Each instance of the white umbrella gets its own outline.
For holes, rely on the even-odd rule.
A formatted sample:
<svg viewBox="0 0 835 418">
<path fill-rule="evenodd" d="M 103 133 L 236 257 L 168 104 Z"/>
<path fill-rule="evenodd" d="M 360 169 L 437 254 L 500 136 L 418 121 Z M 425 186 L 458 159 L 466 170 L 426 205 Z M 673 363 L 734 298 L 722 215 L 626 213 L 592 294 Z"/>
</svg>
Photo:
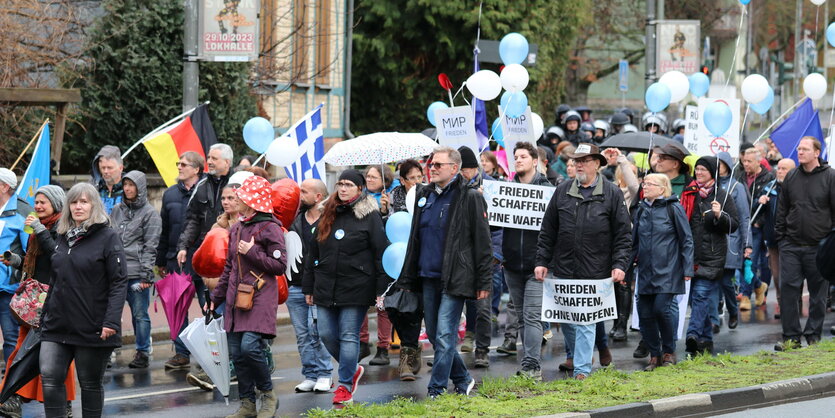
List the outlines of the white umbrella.
<svg viewBox="0 0 835 418">
<path fill-rule="evenodd" d="M 186 346 L 212 381 L 215 386 L 224 397 L 227 404 L 230 390 L 230 372 L 229 355 L 226 332 L 223 328 L 223 318 L 212 319 L 207 325 L 204 317 L 196 318 L 179 336 Z"/>
<path fill-rule="evenodd" d="M 335 144 L 322 159 L 327 163 L 336 166 L 367 165 L 380 164 L 412 158 L 416 158 L 430 154 L 439 144 L 423 134 L 418 133 L 381 132 L 361 136 Z"/>
</svg>

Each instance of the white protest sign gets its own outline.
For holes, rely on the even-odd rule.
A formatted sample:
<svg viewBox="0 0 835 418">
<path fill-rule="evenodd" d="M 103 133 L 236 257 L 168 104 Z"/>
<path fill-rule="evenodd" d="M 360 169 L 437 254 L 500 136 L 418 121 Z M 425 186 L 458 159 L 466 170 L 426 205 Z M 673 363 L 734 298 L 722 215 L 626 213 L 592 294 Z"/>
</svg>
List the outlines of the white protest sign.
<svg viewBox="0 0 835 418">
<path fill-rule="evenodd" d="M 699 114 L 697 106 L 688 105 L 685 109 L 685 126 L 684 139 L 683 143 L 686 149 L 691 153 L 698 153 L 697 132 L 699 125 Z"/>
<path fill-rule="evenodd" d="M 490 226 L 503 227 L 531 230 L 540 230 L 543 216 L 554 192 L 554 187 L 485 180 L 483 184 L 483 195 L 487 203 L 487 208 Z"/>
<path fill-rule="evenodd" d="M 475 116 L 473 112 L 473 108 L 469 106 L 459 106 L 455 107 L 435 110 L 435 115 L 437 135 L 440 145 L 447 146 L 457 149 L 462 146 L 466 146 L 472 149 L 478 156 L 480 151 L 475 128 Z"/>
<path fill-rule="evenodd" d="M 724 150 L 734 156 L 739 154 L 741 117 L 740 116 L 740 100 L 731 98 L 700 98 L 698 102 L 698 116 L 699 126 L 696 133 L 696 140 L 697 150 L 692 152 L 698 155 L 705 156 L 712 156 Z M 708 130 L 704 122 L 704 116 L 707 106 L 717 101 L 722 102 L 728 105 L 732 113 L 732 122 L 730 127 L 726 133 L 720 137 L 714 137 Z"/>
<path fill-rule="evenodd" d="M 613 282 L 612 278 L 597 280 L 581 280 L 546 278 L 543 284 L 543 290 L 541 316 L 541 321 L 586 325 L 617 318 L 617 314 Z"/>
<path fill-rule="evenodd" d="M 677 335 L 676 339 L 681 339 L 684 335 L 687 316 L 686 314 L 689 303 L 689 298 L 691 283 L 691 281 L 685 281 L 685 293 L 674 296 L 678 307 L 678 314 Z M 635 292 L 634 296 L 635 300 L 632 311 L 631 323 L 630 327 L 639 331 L 640 327 L 639 317 L 637 309 L 637 300 L 639 295 L 638 290 L 640 284 L 637 278 L 637 267 L 636 269 Z"/>
<path fill-rule="evenodd" d="M 514 148 L 518 142 L 529 142 L 535 145 L 537 138 L 534 137 L 534 132 L 531 114 L 531 108 L 528 106 L 523 114 L 515 118 L 504 115 L 501 119 L 501 127 L 504 138 L 508 168 L 511 172 L 515 172 L 515 161 L 513 153 Z M 502 115 L 502 109 L 499 107 L 499 114 Z"/>
</svg>

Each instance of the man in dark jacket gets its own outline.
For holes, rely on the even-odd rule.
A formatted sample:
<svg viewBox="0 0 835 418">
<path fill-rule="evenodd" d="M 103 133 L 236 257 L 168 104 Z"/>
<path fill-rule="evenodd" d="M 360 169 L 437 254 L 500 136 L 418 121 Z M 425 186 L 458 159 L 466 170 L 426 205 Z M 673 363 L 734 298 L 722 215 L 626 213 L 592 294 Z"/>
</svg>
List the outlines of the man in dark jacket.
<svg viewBox="0 0 835 418">
<path fill-rule="evenodd" d="M 606 161 L 595 144 L 581 144 L 570 157 L 575 161 L 576 175 L 574 180 L 561 183 L 557 188 L 545 212 L 537 247 L 535 274 L 537 280 L 543 281 L 551 268 L 555 277 L 562 279 L 605 279 L 611 277 L 615 283 L 623 282 L 631 251 L 631 224 L 622 193 L 617 186 L 598 175 L 598 170 Z M 582 381 L 590 374 L 595 336 L 595 324 L 586 325 L 564 324 L 575 331 L 574 358 L 574 377 Z"/>
<path fill-rule="evenodd" d="M 124 167 L 119 148 L 112 145 L 107 145 L 102 147 L 95 157 L 92 164 L 92 183 L 97 189 L 104 205 L 106 213 L 110 214 L 114 206 L 121 202 L 123 194 L 121 181 Z"/>
<path fill-rule="evenodd" d="M 162 224 L 162 231 L 157 249 L 156 262 L 160 277 L 164 277 L 168 272 L 174 272 L 180 270 L 176 260 L 177 248 L 177 243 L 183 230 L 188 202 L 191 197 L 194 187 L 201 177 L 204 169 L 205 161 L 201 155 L 193 151 L 187 151 L 181 155 L 178 164 L 178 182 L 167 189 L 163 195 L 160 213 Z M 188 369 L 190 352 L 178 337 L 174 342 L 175 350 L 175 355 L 165 363 L 165 369 Z M 191 254 L 187 252 L 187 258 L 181 269 L 182 273 L 191 274 L 200 306 L 205 305 L 204 291 L 205 286 L 202 280 L 193 270 L 191 266 Z M 180 332 L 189 324 L 189 317 L 186 314 Z"/>
<path fill-rule="evenodd" d="M 780 251 L 780 276 L 781 296 L 780 303 L 783 343 L 775 345 L 775 350 L 781 351 L 788 345 L 799 345 L 801 335 L 805 336 L 807 343 L 811 345 L 821 340 L 828 288 L 827 282 L 818 271 L 815 260 L 819 242 L 830 232 L 835 222 L 835 172 L 824 160 L 820 159 L 821 144 L 816 138 L 807 136 L 802 138 L 797 148 L 797 156 L 800 166 L 790 172 L 784 180 L 778 203 L 775 231 Z M 805 279 L 809 294 L 809 316 L 804 329 L 800 328 L 800 310 L 799 303 Z"/>
<path fill-rule="evenodd" d="M 539 231 L 519 228 L 505 228 L 502 243 L 502 252 L 505 257 L 504 267 L 506 280 L 517 316 L 522 321 L 523 352 L 519 357 L 521 361 L 521 373 L 537 380 L 541 380 L 541 343 L 543 332 L 541 317 L 542 283 L 534 278 L 536 248 Z M 516 183 L 552 187 L 551 182 L 536 170 L 538 151 L 530 142 L 520 142 L 513 148 L 516 174 L 513 180 Z"/>
<path fill-rule="evenodd" d="M 207 159 L 209 171 L 208 175 L 198 182 L 192 196 L 189 201 L 183 232 L 177 244 L 178 251 L 177 260 L 179 267 L 186 263 L 189 250 L 192 254 L 201 245 L 206 234 L 215 222 L 219 214 L 223 212 L 220 200 L 223 188 L 227 185 L 231 172 L 233 157 L 233 152 L 230 146 L 225 144 L 213 144 L 210 149 Z"/>
<path fill-rule="evenodd" d="M 469 395 L 475 383 L 456 349 L 457 330 L 465 299 L 485 299 L 490 295 L 492 278 L 492 252 L 490 246 L 490 232 L 484 199 L 480 192 L 468 186 L 459 173 L 462 162 L 459 151 L 448 147 L 437 147 L 429 164 L 432 182 L 426 186 L 418 186 L 411 233 L 402 271 L 397 285 L 405 290 L 423 292 L 424 314 L 427 332 L 435 353 L 428 393 L 430 397 L 435 397 L 446 391 L 448 381 L 452 379 L 457 393 Z"/>
<path fill-rule="evenodd" d="M 763 230 L 760 222 L 756 219 L 751 218 L 751 245 L 752 251 L 751 255 L 752 267 L 755 277 L 751 284 L 743 287 L 743 297 L 750 297 L 752 289 L 756 296 L 754 305 L 759 306 L 765 302 L 765 293 L 771 281 L 772 272 L 770 270 L 767 255 L 767 250 L 764 240 Z M 760 162 L 763 157 L 759 148 L 753 147 L 745 152 L 742 160 L 747 188 L 748 199 L 755 199 L 763 194 L 764 187 L 775 179 L 775 175 Z M 750 212 L 752 217 L 758 206 L 755 201 L 750 201 Z"/>
</svg>

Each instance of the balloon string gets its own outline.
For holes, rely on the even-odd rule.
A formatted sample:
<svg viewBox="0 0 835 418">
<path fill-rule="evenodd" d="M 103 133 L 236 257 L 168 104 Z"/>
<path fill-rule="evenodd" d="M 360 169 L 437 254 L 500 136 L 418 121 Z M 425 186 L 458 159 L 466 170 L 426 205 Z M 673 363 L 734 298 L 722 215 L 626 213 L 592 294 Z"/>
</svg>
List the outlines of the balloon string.
<svg viewBox="0 0 835 418">
<path fill-rule="evenodd" d="M 450 92 L 449 90 L 450 96 L 450 103 L 452 107 L 452 102 L 455 98 L 459 97 L 458 96 L 462 91 L 466 85 L 466 80 L 462 85 L 456 92 L 453 96 L 450 89 Z M 465 95 L 462 95 L 462 97 L 464 97 L 465 102 L 466 100 Z"/>
<path fill-rule="evenodd" d="M 742 12 L 741 13 L 739 25 L 737 33 L 738 33 L 730 70 L 725 82 L 725 88 L 727 88 L 731 79 L 734 74 L 739 45 L 741 37 L 741 33 L 744 20 L 747 10 L 746 6 L 740 4 Z"/>
<path fill-rule="evenodd" d="M 500 107 L 500 111 L 499 120 L 501 121 L 504 116 L 505 116 L 506 110 L 509 107 L 514 95 L 512 94 L 511 94 L 508 101 L 507 105 L 504 107 Z M 488 138 L 488 144 L 493 137 L 494 131 L 492 128 L 492 124 L 491 126 L 491 130 L 490 135 Z"/>
<path fill-rule="evenodd" d="M 653 131 L 649 131 L 649 137 L 650 137 L 648 150 L 647 155 L 647 162 L 646 160 L 647 165 L 644 171 L 644 175 L 645 175 L 650 172 L 651 168 L 652 169 L 651 165 L 650 160 L 651 151 L 653 147 Z M 657 112 L 653 112 L 653 116 L 656 116 Z"/>
<path fill-rule="evenodd" d="M 753 143 L 755 145 L 763 138 L 767 135 L 774 126 L 780 122 L 783 117 L 787 116 L 789 112 L 790 112 L 796 107 L 802 103 L 808 96 L 804 96 L 798 101 L 777 118 L 775 120 L 770 126 L 766 128 L 763 132 Z"/>
<path fill-rule="evenodd" d="M 745 130 L 745 125 L 750 109 L 750 103 L 746 107 L 746 109 L 740 131 L 740 139 L 741 139 Z M 739 160 L 731 167 L 730 174 L 730 182 L 733 182 L 735 169 L 739 164 Z M 729 194 L 727 193 L 723 202 L 722 203 L 723 208 L 727 200 Z M 729 183 L 729 192 L 733 185 Z M 717 158 L 717 168 L 718 170 L 719 162 Z"/>
<path fill-rule="evenodd" d="M 825 139 L 826 147 L 826 160 L 829 161 L 830 149 L 832 132 L 833 116 L 835 113 L 835 90 L 833 93 L 833 100 L 830 114 L 829 125 L 827 128 L 827 138 Z"/>
</svg>

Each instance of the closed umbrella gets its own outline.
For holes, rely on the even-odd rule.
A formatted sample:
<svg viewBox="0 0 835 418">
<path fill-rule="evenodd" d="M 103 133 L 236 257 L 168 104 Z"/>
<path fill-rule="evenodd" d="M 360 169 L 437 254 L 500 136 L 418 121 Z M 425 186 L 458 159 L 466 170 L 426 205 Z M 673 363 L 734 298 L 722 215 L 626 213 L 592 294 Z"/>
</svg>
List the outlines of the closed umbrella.
<svg viewBox="0 0 835 418">
<path fill-rule="evenodd" d="M 39 365 L 39 355 L 41 339 L 41 333 L 40 328 L 32 328 L 29 332 L 7 368 L 2 391 L 0 391 L 0 404 L 4 403 L 20 389 L 33 379 L 38 376 L 40 372 Z"/>
<path fill-rule="evenodd" d="M 191 276 L 187 274 L 179 272 L 172 272 L 156 283 L 156 289 L 163 306 L 164 312 L 168 321 L 171 339 L 175 340 L 184 321 L 187 316 L 189 307 L 195 294 L 195 288 Z"/>
<path fill-rule="evenodd" d="M 179 336 L 190 352 L 212 381 L 215 386 L 224 397 L 227 404 L 230 390 L 230 366 L 226 332 L 223 328 L 223 318 L 218 316 L 214 311 L 204 312 L 205 317 L 195 319 Z"/>
</svg>

